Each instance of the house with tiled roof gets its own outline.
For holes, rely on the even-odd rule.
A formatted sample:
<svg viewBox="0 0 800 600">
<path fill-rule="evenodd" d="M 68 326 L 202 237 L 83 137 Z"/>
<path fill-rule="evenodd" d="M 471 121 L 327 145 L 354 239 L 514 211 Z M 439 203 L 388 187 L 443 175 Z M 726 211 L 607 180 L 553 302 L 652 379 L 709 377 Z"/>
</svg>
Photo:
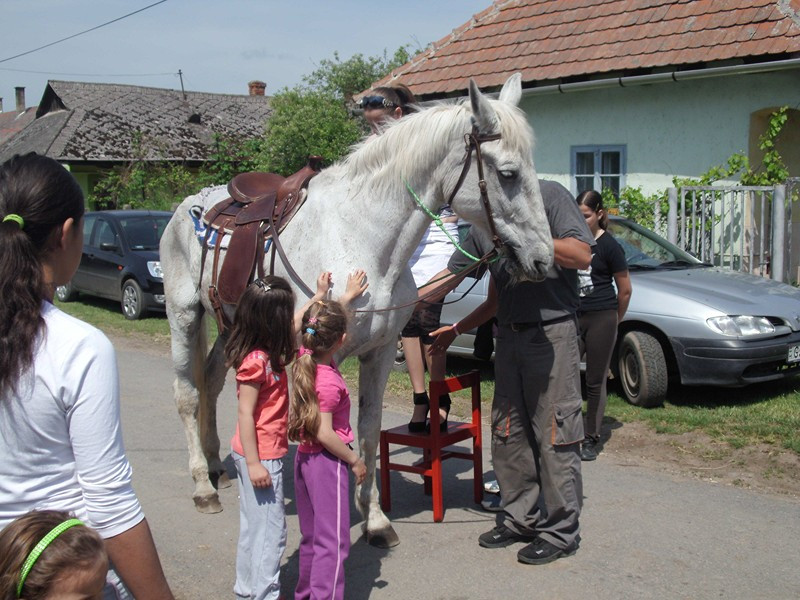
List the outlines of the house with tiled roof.
<svg viewBox="0 0 800 600">
<path fill-rule="evenodd" d="M 91 190 L 96 180 L 112 167 L 135 159 L 181 163 L 193 167 L 209 160 L 215 151 L 215 135 L 238 139 L 261 137 L 271 110 L 261 82 L 251 82 L 250 95 L 216 94 L 116 84 L 49 81 L 32 121 L 0 145 L 0 163 L 15 154 L 33 151 L 51 157 L 68 166 L 86 192 Z"/>
<path fill-rule="evenodd" d="M 791 108 L 778 147 L 794 177 L 800 174 L 800 0 L 498 0 L 375 85 L 406 83 L 422 101 L 464 96 L 470 77 L 484 90 L 497 90 L 511 73 L 521 72 L 524 90 L 521 103 L 536 133 L 535 165 L 540 176 L 560 181 L 574 193 L 590 188 L 608 187 L 617 192 L 625 186 L 640 187 L 647 194 L 669 187 L 674 176 L 695 177 L 741 150 L 757 165 L 762 160 L 758 142 L 772 112 L 783 105 Z"/>
</svg>

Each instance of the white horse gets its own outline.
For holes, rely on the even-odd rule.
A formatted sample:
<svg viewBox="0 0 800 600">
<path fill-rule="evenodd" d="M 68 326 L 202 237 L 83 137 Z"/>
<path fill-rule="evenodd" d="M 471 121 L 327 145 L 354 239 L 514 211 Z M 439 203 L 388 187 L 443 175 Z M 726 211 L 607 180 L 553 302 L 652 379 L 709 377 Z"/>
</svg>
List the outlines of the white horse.
<svg viewBox="0 0 800 600">
<path fill-rule="evenodd" d="M 356 504 L 365 519 L 364 529 L 370 543 L 388 548 L 399 540 L 379 505 L 375 474 L 383 393 L 394 358 L 397 335 L 410 316 L 417 291 L 407 264 L 431 220 L 413 199 L 406 186 L 406 181 L 429 210 L 436 212 L 456 189 L 465 159 L 465 137 L 476 125 L 481 135 L 501 134 L 500 140 L 484 142 L 481 147 L 490 204 L 498 236 L 503 240 L 516 276 L 521 279 L 541 279 L 553 261 L 553 247 L 532 159 L 533 133 L 523 113 L 516 107 L 522 94 L 519 74 L 513 76 L 505 83 L 498 100 L 488 99 L 470 81 L 469 104 L 440 104 L 391 123 L 381 135 L 358 144 L 346 158 L 324 170 L 309 183 L 307 201 L 279 238 L 293 267 L 304 281 L 313 283 L 321 270 L 331 270 L 334 282 L 343 287 L 347 272 L 363 267 L 370 283 L 367 293 L 353 303 L 356 309 L 378 309 L 408 304 L 405 308 L 380 312 L 358 312 L 353 320 L 347 346 L 336 360 L 355 354 L 360 360 L 358 436 L 368 475 L 355 492 Z M 195 488 L 193 498 L 199 511 L 210 513 L 223 510 L 208 473 L 226 483 L 219 455 L 220 444 L 216 429 L 216 400 L 224 384 L 226 369 L 223 356 L 224 337 L 219 337 L 207 355 L 203 315 L 214 314 L 207 295 L 211 274 L 210 260 L 206 262 L 200 287 L 201 250 L 188 209 L 197 204 L 208 207 L 228 196 L 225 186 L 206 189 L 182 202 L 164 233 L 160 248 L 176 378 L 174 385 L 175 400 L 185 427 Z M 467 176 L 451 203 L 456 213 L 488 233 L 490 225 L 480 199 L 476 160 L 472 160 Z M 299 287 L 288 277 L 301 303 L 304 299 Z M 276 261 L 276 274 L 286 275 L 280 260 Z"/>
</svg>

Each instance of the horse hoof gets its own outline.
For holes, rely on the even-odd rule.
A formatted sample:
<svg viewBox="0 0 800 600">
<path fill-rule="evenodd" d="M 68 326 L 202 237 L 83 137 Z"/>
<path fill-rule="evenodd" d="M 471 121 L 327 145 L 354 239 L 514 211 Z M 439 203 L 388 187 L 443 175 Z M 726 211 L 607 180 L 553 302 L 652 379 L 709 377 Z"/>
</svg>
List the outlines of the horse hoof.
<svg viewBox="0 0 800 600">
<path fill-rule="evenodd" d="M 221 512 L 223 509 L 218 497 L 215 493 L 213 496 L 193 497 L 196 508 L 200 513 L 207 514 L 213 514 Z"/>
<path fill-rule="evenodd" d="M 378 548 L 387 549 L 398 545 L 400 542 L 399 538 L 393 528 L 390 525 L 390 527 L 373 532 L 367 531 L 366 534 L 367 542 L 371 545 Z"/>
<path fill-rule="evenodd" d="M 209 474 L 209 478 L 213 486 L 217 489 L 225 489 L 230 488 L 232 484 L 227 472 L 220 472 L 222 473 Z"/>
</svg>

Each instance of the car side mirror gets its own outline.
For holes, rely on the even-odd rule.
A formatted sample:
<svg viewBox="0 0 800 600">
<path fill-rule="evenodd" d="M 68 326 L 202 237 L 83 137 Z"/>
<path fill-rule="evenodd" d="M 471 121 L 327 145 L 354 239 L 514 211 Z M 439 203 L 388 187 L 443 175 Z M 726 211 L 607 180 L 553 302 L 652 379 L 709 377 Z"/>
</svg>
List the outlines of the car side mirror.
<svg viewBox="0 0 800 600">
<path fill-rule="evenodd" d="M 119 252 L 119 246 L 113 243 L 102 242 L 104 243 L 100 243 L 100 249 L 104 251 Z"/>
</svg>

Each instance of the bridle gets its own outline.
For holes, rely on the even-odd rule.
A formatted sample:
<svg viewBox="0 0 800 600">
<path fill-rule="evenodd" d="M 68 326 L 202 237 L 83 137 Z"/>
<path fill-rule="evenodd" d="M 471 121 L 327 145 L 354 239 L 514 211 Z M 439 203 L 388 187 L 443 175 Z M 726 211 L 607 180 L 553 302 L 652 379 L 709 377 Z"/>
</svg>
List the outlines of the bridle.
<svg viewBox="0 0 800 600">
<path fill-rule="evenodd" d="M 473 150 L 477 159 L 478 175 L 478 184 L 482 203 L 487 219 L 494 249 L 498 252 L 504 245 L 497 232 L 492 213 L 488 196 L 487 184 L 485 180 L 483 162 L 481 151 L 481 144 L 485 142 L 501 140 L 501 134 L 480 134 L 477 125 L 473 124 L 472 132 L 463 135 L 466 146 L 465 151 L 464 166 L 455 187 L 449 196 L 447 204 L 451 204 L 463 184 L 471 165 Z"/>
</svg>

